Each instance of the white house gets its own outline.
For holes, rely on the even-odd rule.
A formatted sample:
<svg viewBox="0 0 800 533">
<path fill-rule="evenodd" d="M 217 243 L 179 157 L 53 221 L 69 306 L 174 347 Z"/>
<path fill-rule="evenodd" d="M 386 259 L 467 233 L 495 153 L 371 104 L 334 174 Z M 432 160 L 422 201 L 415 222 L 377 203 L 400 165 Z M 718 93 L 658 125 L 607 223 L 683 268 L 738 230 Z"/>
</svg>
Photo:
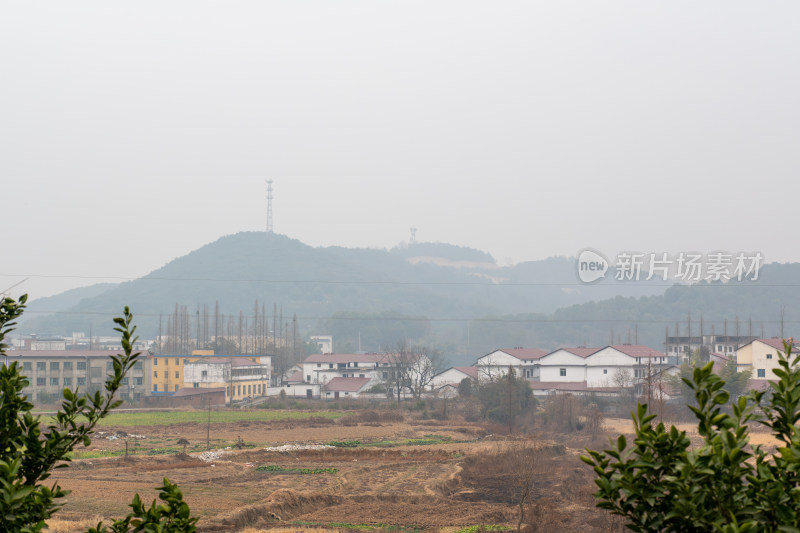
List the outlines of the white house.
<svg viewBox="0 0 800 533">
<path fill-rule="evenodd" d="M 368 378 L 349 377 L 345 378 L 341 377 L 337 377 L 332 379 L 322 387 L 322 394 L 324 398 L 329 399 L 352 398 L 358 398 L 360 394 L 366 392 L 372 385 L 372 380 Z"/>
<path fill-rule="evenodd" d="M 395 376 L 403 377 L 403 390 L 421 392 L 427 388 L 433 375 L 433 366 L 429 358 L 423 354 L 382 354 L 369 353 L 365 354 L 318 354 L 307 357 L 302 363 L 302 376 L 305 383 L 319 384 L 324 390 L 335 378 L 351 378 L 368 379 L 368 384 L 358 390 L 341 390 L 351 396 L 380 383 L 391 385 Z"/>
<path fill-rule="evenodd" d="M 478 369 L 479 380 L 490 380 L 506 374 L 511 366 L 518 375 L 524 378 L 538 378 L 538 368 L 537 361 L 548 353 L 543 350 L 535 348 L 518 348 L 500 349 L 496 350 L 479 358 L 475 365 Z"/>
<path fill-rule="evenodd" d="M 431 388 L 436 389 L 449 384 L 458 385 L 464 379 L 470 379 L 476 382 L 478 381 L 479 373 L 477 366 L 469 366 L 467 367 L 451 367 L 441 372 L 433 377 L 430 384 Z"/>
<path fill-rule="evenodd" d="M 600 348 L 567 348 L 558 349 L 540 358 L 537 363 L 539 367 L 537 377 L 533 380 L 549 383 L 578 383 L 587 381 L 587 358 L 591 355 L 600 350 Z"/>
<path fill-rule="evenodd" d="M 368 378 L 376 382 L 389 378 L 390 362 L 386 354 L 317 354 L 307 357 L 302 363 L 302 377 L 305 383 L 311 383 L 324 385 L 335 378 Z"/>
<path fill-rule="evenodd" d="M 658 368 L 669 366 L 667 355 L 644 345 L 613 345 L 600 349 L 586 357 L 586 384 L 590 387 L 626 386 L 630 383 L 635 383 L 649 374 L 652 375 Z"/>
</svg>

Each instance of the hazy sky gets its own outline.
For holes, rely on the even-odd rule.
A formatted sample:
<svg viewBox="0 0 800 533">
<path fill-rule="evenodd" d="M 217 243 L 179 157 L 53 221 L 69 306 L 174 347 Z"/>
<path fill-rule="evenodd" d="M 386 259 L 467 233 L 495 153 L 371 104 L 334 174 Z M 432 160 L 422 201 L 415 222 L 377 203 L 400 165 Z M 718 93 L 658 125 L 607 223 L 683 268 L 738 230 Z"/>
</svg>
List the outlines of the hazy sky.
<svg viewBox="0 0 800 533">
<path fill-rule="evenodd" d="M 0 166 L 3 231 L 0 291 L 30 275 L 13 293 L 28 291 L 33 298 L 100 281 L 103 276 L 137 277 L 226 234 L 265 228 L 265 178 L 274 179 L 274 229 L 312 245 L 391 247 L 408 238 L 413 225 L 419 241 L 442 241 L 487 250 L 501 263 L 577 254 L 579 249 L 661 251 L 762 251 L 767 261 L 800 261 L 795 238 L 800 149 L 800 4 L 792 2 L 397 1 L 191 1 L 160 2 L 4 2 L 0 19 Z"/>
</svg>

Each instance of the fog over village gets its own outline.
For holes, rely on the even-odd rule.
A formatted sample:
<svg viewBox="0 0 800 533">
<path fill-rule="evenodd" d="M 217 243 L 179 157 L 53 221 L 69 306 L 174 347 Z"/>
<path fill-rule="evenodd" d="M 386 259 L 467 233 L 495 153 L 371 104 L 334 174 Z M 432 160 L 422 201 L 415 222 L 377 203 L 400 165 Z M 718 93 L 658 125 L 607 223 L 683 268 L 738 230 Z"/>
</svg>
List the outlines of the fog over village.
<svg viewBox="0 0 800 533">
<path fill-rule="evenodd" d="M 800 252 L 791 240 L 800 167 L 800 71 L 792 66 L 800 46 L 796 4 L 583 2 L 189 2 L 5 4 L 0 20 L 0 168 L 5 226 L 0 283 L 0 404 L 6 421 L 0 432 L 0 531 L 102 532 L 135 530 L 136 525 L 186 532 L 393 531 L 411 532 L 550 531 L 771 531 L 800 526 L 796 471 L 800 456 L 799 397 Z M 135 496 L 170 504 L 147 513 Z"/>
</svg>

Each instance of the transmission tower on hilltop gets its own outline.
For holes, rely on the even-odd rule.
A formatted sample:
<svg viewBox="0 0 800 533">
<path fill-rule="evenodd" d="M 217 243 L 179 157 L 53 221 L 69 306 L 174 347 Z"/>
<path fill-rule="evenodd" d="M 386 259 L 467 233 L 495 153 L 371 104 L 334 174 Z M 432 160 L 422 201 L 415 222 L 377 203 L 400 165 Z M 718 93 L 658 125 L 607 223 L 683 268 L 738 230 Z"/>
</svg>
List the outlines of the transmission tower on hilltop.
<svg viewBox="0 0 800 533">
<path fill-rule="evenodd" d="M 273 191 L 272 186 L 273 180 L 271 179 L 266 180 L 267 192 L 267 202 L 266 225 L 266 233 L 273 233 L 273 213 L 272 209 Z"/>
</svg>

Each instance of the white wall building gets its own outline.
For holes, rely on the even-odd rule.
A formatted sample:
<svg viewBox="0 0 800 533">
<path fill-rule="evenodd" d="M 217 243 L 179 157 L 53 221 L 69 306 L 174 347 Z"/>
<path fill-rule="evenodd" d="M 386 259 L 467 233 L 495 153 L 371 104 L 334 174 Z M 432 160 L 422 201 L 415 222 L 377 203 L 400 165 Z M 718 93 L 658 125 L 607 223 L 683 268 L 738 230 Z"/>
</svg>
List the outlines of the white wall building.
<svg viewBox="0 0 800 533">
<path fill-rule="evenodd" d="M 470 366 L 468 367 L 451 367 L 436 375 L 432 378 L 430 386 L 437 389 L 445 385 L 452 384 L 457 386 L 463 379 L 468 378 L 477 383 L 479 376 L 479 369 L 475 366 Z"/>
<path fill-rule="evenodd" d="M 478 369 L 479 380 L 491 380 L 506 374 L 511 366 L 519 376 L 528 379 L 538 379 L 539 375 L 538 360 L 548 353 L 544 350 L 533 348 L 518 348 L 499 349 L 479 358 L 475 365 Z"/>
</svg>

